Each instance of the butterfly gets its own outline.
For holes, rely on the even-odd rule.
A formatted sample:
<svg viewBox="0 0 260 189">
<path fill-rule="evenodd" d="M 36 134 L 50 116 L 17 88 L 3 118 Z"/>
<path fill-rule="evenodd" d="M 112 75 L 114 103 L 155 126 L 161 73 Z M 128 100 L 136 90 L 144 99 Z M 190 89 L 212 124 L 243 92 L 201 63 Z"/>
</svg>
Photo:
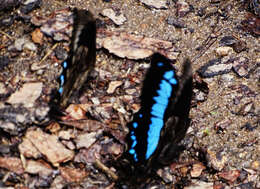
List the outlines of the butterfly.
<svg viewBox="0 0 260 189">
<path fill-rule="evenodd" d="M 74 9 L 74 25 L 73 29 L 71 46 L 69 55 L 67 59 L 62 63 L 63 69 L 62 73 L 59 78 L 59 82 L 60 86 L 58 90 L 59 94 L 59 101 L 60 107 L 65 108 L 69 103 L 75 91 L 77 91 L 81 89 L 84 83 L 87 79 L 91 71 L 94 67 L 96 59 L 96 22 L 93 16 L 90 11 Z"/>
<path fill-rule="evenodd" d="M 189 114 L 192 95 L 192 70 L 190 61 L 186 59 L 183 66 L 183 72 L 181 77 L 178 77 L 175 70 L 172 65 L 170 60 L 158 53 L 157 53 L 152 56 L 151 65 L 146 74 L 144 81 L 140 98 L 141 100 L 141 107 L 139 111 L 134 114 L 132 121 L 127 124 L 129 131 L 126 137 L 127 149 L 123 156 L 132 167 L 134 174 L 144 175 L 150 172 L 153 168 L 157 168 L 162 165 L 166 165 L 172 162 L 173 157 L 177 155 L 178 144 L 184 137 L 190 124 Z"/>
</svg>

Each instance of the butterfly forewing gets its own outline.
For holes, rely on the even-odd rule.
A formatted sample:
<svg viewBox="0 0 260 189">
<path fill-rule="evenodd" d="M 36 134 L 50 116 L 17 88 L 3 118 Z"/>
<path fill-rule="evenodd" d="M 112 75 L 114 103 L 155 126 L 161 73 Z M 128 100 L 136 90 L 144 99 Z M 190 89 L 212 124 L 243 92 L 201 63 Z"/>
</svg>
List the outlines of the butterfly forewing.
<svg viewBox="0 0 260 189">
<path fill-rule="evenodd" d="M 89 11 L 84 10 L 80 10 L 74 9 L 74 27 L 72 37 L 71 47 L 68 59 L 63 63 L 63 72 L 60 78 L 60 86 L 59 90 L 60 94 L 60 107 L 65 108 L 71 100 L 73 93 L 80 90 L 89 75 L 90 71 L 94 68 L 96 57 L 96 25 L 95 20 L 93 16 Z"/>
<path fill-rule="evenodd" d="M 192 91 L 191 66 L 188 60 L 184 62 L 184 69 L 182 77 L 178 78 L 170 60 L 159 54 L 154 54 L 152 58 L 151 65 L 144 79 L 141 97 L 141 108 L 134 116 L 132 121 L 128 123 L 129 131 L 127 138 L 128 148 L 127 155 L 131 162 L 137 167 L 142 167 L 145 169 L 149 166 L 153 166 L 153 164 L 159 160 L 164 161 L 163 154 L 168 152 L 174 155 L 173 149 L 175 144 L 177 144 L 184 136 L 189 125 L 189 114 L 191 97 Z M 165 162 L 160 162 L 163 164 L 168 161 L 169 158 L 165 158 Z M 176 136 L 180 134 L 181 136 Z"/>
</svg>

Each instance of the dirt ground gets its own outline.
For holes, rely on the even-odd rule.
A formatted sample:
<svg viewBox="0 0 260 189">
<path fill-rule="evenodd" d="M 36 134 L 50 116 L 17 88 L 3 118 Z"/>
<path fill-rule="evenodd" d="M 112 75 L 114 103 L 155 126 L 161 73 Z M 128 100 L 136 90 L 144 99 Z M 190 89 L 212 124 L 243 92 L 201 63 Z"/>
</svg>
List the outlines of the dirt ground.
<svg viewBox="0 0 260 189">
<path fill-rule="evenodd" d="M 32 23 L 31 18 L 44 15 L 48 16 L 55 11 L 71 7 L 90 10 L 99 21 L 100 25 L 105 26 L 108 31 L 131 34 L 171 42 L 178 53 L 175 65 L 179 71 L 183 60 L 187 57 L 191 59 L 195 84 L 199 79 L 207 89 L 205 93 L 199 86 L 194 90 L 193 105 L 190 112 L 191 124 L 187 136 L 192 136 L 190 143 L 177 162 L 156 172 L 161 179 L 156 178 L 148 181 L 141 188 L 260 188 L 260 147 L 259 106 L 260 102 L 259 93 L 260 63 L 259 16 L 256 11 L 260 9 L 259 1 L 254 1 L 259 9 L 250 6 L 250 1 L 229 0 L 223 1 L 167 1 L 165 8 L 158 9 L 136 0 L 116 1 L 87 0 L 83 1 L 78 0 L 64 1 L 46 0 L 41 2 L 40 6 L 31 12 L 22 16 L 19 12 L 20 4 L 9 10 L 2 10 L 1 15 L 2 20 L 7 17 L 14 18 L 14 22 L 6 26 L 1 21 L 0 38 L 1 42 L 0 55 L 0 125 L 0 188 L 12 187 L 17 188 L 114 188 L 118 187 L 113 179 L 95 166 L 91 152 L 96 151 L 105 165 L 108 157 L 121 155 L 123 146 L 110 137 L 99 133 L 98 129 L 93 129 L 95 136 L 89 148 L 80 146 L 79 138 L 93 132 L 59 124 L 47 117 L 48 106 L 51 90 L 58 87 L 57 78 L 61 72 L 61 64 L 67 57 L 69 40 L 56 41 L 52 37 L 44 35 L 42 44 L 31 39 L 32 32 L 40 28 Z M 112 135 L 123 140 L 126 123 L 131 120 L 131 115 L 138 110 L 140 90 L 145 71 L 149 66 L 149 57 L 138 60 L 118 57 L 116 53 L 111 53 L 110 49 L 98 48 L 97 53 L 96 68 L 80 100 L 81 107 L 90 117 L 112 129 L 117 130 Z M 54 161 L 47 152 L 40 151 L 42 155 L 28 155 L 29 147 L 24 152 L 21 148 L 21 144 L 29 137 L 34 146 L 38 146 L 30 138 L 30 134 L 43 137 L 43 141 L 55 136 L 59 138 L 60 144 L 70 150 L 70 155 L 64 150 L 67 160 Z M 9 98 L 26 83 L 37 82 L 43 83 L 39 87 L 42 91 L 36 105 L 29 106 L 23 105 L 14 105 Z M 123 24 L 117 25 L 106 16 L 102 16 L 102 11 L 107 8 L 111 8 L 115 11 L 116 15 L 123 14 L 126 19 Z M 14 41 L 24 37 L 33 43 L 36 49 L 29 47 L 18 51 Z M 113 92 L 108 92 L 109 85 L 117 80 L 118 86 Z M 30 169 L 25 167 L 31 162 L 36 162 L 41 164 Z M 75 117 L 84 117 L 80 111 L 74 107 Z M 201 68 L 213 60 L 213 68 L 207 67 L 206 71 Z M 42 59 L 52 47 L 56 48 L 47 57 Z M 19 122 L 17 115 L 23 115 Z M 44 64 L 37 64 L 40 60 Z M 54 47 L 57 42 L 59 47 Z"/>
</svg>

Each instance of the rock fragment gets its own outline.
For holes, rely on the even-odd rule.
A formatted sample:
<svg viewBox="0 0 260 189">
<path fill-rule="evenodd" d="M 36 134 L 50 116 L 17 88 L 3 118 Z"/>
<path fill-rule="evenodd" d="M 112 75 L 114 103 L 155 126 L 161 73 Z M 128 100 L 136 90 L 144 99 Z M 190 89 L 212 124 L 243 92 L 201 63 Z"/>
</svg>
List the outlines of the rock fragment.
<svg viewBox="0 0 260 189">
<path fill-rule="evenodd" d="M 223 47 L 218 47 L 216 50 L 216 54 L 221 57 L 222 56 L 226 56 L 234 51 L 233 50 L 231 47 L 225 46 L 221 46 Z"/>
<path fill-rule="evenodd" d="M 256 16 L 252 14 L 248 14 L 246 17 L 246 19 L 241 22 L 242 26 L 244 30 L 249 32 L 250 33 L 255 36 L 260 36 L 260 18 L 259 18 Z"/>
<path fill-rule="evenodd" d="M 127 20 L 125 16 L 122 14 L 117 14 L 114 10 L 110 8 L 111 9 L 105 9 L 102 11 L 102 15 L 105 16 L 106 16 L 112 20 L 116 25 L 121 25 Z"/>
<path fill-rule="evenodd" d="M 20 5 L 22 1 L 20 0 L 2 0 L 0 4 L 0 11 L 9 10 L 15 7 Z"/>
<path fill-rule="evenodd" d="M 23 2 L 23 6 L 21 6 L 20 10 L 23 14 L 27 14 L 34 10 L 35 9 L 41 6 L 41 2 L 43 1 L 39 0 L 25 0 L 27 1 Z"/>
<path fill-rule="evenodd" d="M 203 66 L 202 67 L 198 69 L 198 73 L 203 77 L 206 78 L 213 77 L 219 75 L 225 74 L 230 72 L 232 68 L 232 63 L 229 61 L 223 62 L 221 58 L 217 58 L 219 59 L 215 59 L 211 60 Z"/>
<path fill-rule="evenodd" d="M 177 12 L 177 16 L 179 17 L 183 17 L 188 14 L 191 10 L 191 6 L 184 0 L 178 0 L 176 4 Z"/>
<path fill-rule="evenodd" d="M 107 91 L 107 93 L 110 94 L 114 93 L 115 89 L 123 84 L 123 82 L 121 81 L 112 81 L 111 83 L 110 81 Z"/>
<path fill-rule="evenodd" d="M 191 184 L 188 184 L 190 185 L 183 188 L 185 189 L 213 189 L 213 183 L 209 182 L 206 182 L 198 180 L 192 180 Z"/>
<path fill-rule="evenodd" d="M 166 1 L 164 0 L 140 0 L 140 1 L 149 7 L 150 7 L 158 9 L 165 9 L 167 8 Z"/>
<path fill-rule="evenodd" d="M 247 77 L 249 73 L 250 69 L 249 71 L 249 65 L 248 67 L 249 62 L 248 58 L 244 57 L 237 57 L 233 59 L 233 69 L 238 76 L 243 77 Z"/>
<path fill-rule="evenodd" d="M 186 23 L 182 20 L 178 18 L 172 17 L 173 16 L 169 17 L 168 16 L 167 20 L 166 20 L 169 25 L 172 25 L 177 28 L 182 28 L 186 27 L 185 24 Z"/>
</svg>

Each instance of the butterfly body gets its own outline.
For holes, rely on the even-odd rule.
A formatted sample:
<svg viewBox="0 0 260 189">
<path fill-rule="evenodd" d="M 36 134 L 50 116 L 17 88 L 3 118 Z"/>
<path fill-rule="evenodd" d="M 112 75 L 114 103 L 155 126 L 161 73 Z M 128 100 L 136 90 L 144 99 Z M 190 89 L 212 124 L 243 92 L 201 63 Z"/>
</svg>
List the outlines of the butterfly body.
<svg viewBox="0 0 260 189">
<path fill-rule="evenodd" d="M 159 54 L 154 54 L 152 58 L 151 65 L 144 80 L 141 97 L 141 107 L 139 111 L 135 113 L 132 121 L 128 124 L 129 132 L 126 138 L 128 149 L 126 153 L 127 159 L 133 164 L 135 169 L 141 170 L 141 173 L 146 173 L 150 168 L 158 165 L 167 164 L 171 161 L 176 152 L 178 142 L 184 137 L 189 126 L 190 121 L 188 117 L 189 115 L 190 105 L 192 90 L 191 69 L 190 62 L 186 60 L 184 67 L 183 75 L 179 78 L 176 74 L 175 70 L 171 64 L 170 60 Z"/>
<path fill-rule="evenodd" d="M 74 92 L 82 88 L 83 84 L 87 79 L 91 70 L 94 68 L 96 57 L 96 27 L 95 20 L 93 16 L 89 11 L 84 10 L 80 10 L 74 9 L 74 23 L 71 46 L 69 56 L 66 61 L 63 62 L 63 72 L 59 78 L 60 86 L 59 90 L 60 96 L 60 105 L 63 109 L 68 105 Z"/>
</svg>

